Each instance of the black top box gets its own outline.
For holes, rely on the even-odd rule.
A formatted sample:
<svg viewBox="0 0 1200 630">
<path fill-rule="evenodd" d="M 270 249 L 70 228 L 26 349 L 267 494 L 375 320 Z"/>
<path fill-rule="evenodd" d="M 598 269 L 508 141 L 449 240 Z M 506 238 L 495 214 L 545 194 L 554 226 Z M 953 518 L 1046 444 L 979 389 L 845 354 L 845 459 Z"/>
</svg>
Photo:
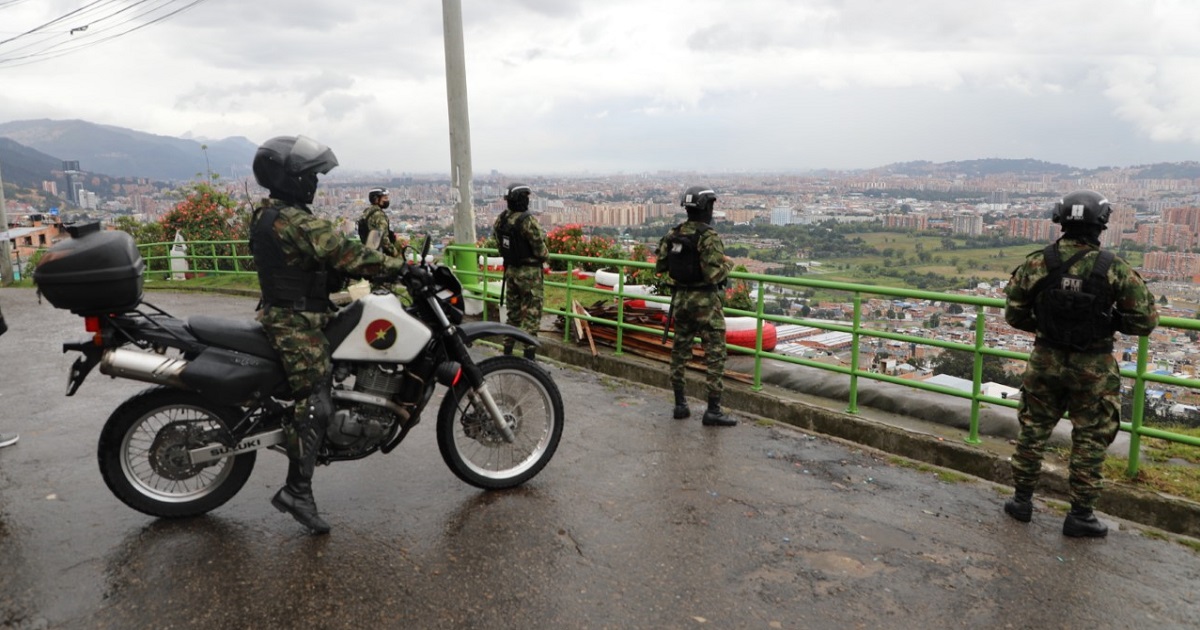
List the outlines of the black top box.
<svg viewBox="0 0 1200 630">
<path fill-rule="evenodd" d="M 68 230 L 74 237 L 55 244 L 43 254 L 34 271 L 33 277 L 40 294 L 46 297 L 53 306 L 82 316 L 124 312 L 133 309 L 141 302 L 143 291 L 143 272 L 145 264 L 131 235 L 123 231 L 101 231 L 89 225 Z"/>
</svg>

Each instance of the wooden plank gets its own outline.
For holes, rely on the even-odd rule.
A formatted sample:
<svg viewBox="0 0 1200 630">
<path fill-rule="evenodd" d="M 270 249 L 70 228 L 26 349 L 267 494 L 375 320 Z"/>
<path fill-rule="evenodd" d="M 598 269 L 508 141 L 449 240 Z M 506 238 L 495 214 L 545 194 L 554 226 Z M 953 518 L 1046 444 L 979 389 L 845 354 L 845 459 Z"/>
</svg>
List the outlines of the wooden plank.
<svg viewBox="0 0 1200 630">
<path fill-rule="evenodd" d="M 575 320 L 577 326 L 581 324 L 582 325 L 583 333 L 588 341 L 591 352 L 593 356 L 597 356 L 598 354 L 591 331 L 590 322 L 580 319 Z M 585 315 L 588 313 L 577 300 L 573 302 L 573 307 L 576 313 Z"/>
</svg>

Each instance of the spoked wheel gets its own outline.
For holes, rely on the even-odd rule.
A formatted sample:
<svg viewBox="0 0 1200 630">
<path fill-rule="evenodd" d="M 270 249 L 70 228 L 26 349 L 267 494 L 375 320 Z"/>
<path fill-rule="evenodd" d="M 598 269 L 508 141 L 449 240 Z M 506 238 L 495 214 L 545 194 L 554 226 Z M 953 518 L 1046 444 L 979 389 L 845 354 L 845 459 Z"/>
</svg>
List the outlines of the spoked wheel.
<svg viewBox="0 0 1200 630">
<path fill-rule="evenodd" d="M 238 420 L 239 410 L 211 404 L 197 394 L 166 388 L 153 388 L 142 392 L 125 402 L 112 414 L 101 432 L 98 455 L 101 473 L 110 490 L 123 502 L 136 510 L 155 517 L 174 518 L 194 516 L 213 510 L 228 501 L 244 486 L 254 467 L 256 451 L 200 465 L 190 464 L 188 450 L 214 443 L 215 436 Z"/>
<path fill-rule="evenodd" d="M 500 489 L 518 486 L 538 474 L 553 456 L 561 438 L 564 422 L 563 404 L 560 392 L 548 373 L 531 361 L 513 356 L 499 356 L 479 362 L 487 389 L 510 424 L 515 440 L 508 442 L 469 385 L 461 385 L 446 393 L 438 414 L 437 433 L 439 448 L 444 461 L 457 476 L 468 484 L 485 489 Z"/>
</svg>

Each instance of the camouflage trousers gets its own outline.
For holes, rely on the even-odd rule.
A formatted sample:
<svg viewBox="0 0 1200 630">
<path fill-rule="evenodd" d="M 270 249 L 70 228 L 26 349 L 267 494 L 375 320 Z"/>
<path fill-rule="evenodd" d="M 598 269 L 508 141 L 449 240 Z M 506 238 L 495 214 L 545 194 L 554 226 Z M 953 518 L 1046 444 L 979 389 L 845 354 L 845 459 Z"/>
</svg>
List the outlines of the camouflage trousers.
<svg viewBox="0 0 1200 630">
<path fill-rule="evenodd" d="M 270 343 L 279 353 L 285 374 L 296 401 L 293 422 L 283 426 L 289 454 L 299 452 L 298 427 L 302 428 L 310 425 L 308 400 L 316 386 L 328 384 L 332 369 L 329 344 L 323 330 L 329 319 L 329 315 L 325 313 L 305 312 L 284 308 L 268 307 L 258 316 Z"/>
<path fill-rule="evenodd" d="M 705 360 L 707 394 L 709 398 L 720 397 L 723 392 L 723 380 L 726 355 L 725 323 L 720 295 L 716 292 L 679 290 L 673 299 L 672 313 L 675 336 L 671 354 L 670 381 L 673 389 L 677 391 L 684 388 L 686 365 L 692 358 L 692 351 L 695 337 L 700 337 Z"/>
<path fill-rule="evenodd" d="M 505 289 L 504 304 L 507 309 L 507 323 L 526 331 L 536 337 L 540 328 L 543 308 L 543 274 L 541 266 L 529 266 L 513 267 L 505 270 Z"/>
<path fill-rule="evenodd" d="M 1045 447 L 1053 429 L 1065 412 L 1073 425 L 1069 473 L 1069 496 L 1072 504 L 1090 508 L 1098 501 L 1102 488 L 1102 467 L 1108 446 L 1113 442 L 1119 429 L 1120 413 L 1120 381 L 1118 364 L 1111 354 L 1085 354 L 1035 346 L 1024 375 L 1019 413 L 1020 435 L 1011 463 L 1015 488 L 1032 492 L 1038 480 Z"/>
</svg>

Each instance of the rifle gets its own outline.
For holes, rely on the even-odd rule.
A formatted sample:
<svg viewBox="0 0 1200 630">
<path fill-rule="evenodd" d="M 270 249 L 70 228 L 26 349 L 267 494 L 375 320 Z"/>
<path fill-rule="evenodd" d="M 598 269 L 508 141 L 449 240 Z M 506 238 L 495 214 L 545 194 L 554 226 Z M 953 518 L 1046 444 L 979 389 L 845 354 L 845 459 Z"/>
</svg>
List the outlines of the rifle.
<svg viewBox="0 0 1200 630">
<path fill-rule="evenodd" d="M 505 298 L 505 292 L 507 281 L 508 270 L 508 266 L 505 264 L 504 269 L 502 276 L 502 281 L 500 294 L 499 299 L 498 306 L 504 306 Z"/>
<path fill-rule="evenodd" d="M 672 287 L 671 303 L 668 312 L 664 328 L 661 344 L 665 345 L 668 339 L 670 327 L 673 322 L 674 309 L 676 298 L 678 292 Z"/>
</svg>

